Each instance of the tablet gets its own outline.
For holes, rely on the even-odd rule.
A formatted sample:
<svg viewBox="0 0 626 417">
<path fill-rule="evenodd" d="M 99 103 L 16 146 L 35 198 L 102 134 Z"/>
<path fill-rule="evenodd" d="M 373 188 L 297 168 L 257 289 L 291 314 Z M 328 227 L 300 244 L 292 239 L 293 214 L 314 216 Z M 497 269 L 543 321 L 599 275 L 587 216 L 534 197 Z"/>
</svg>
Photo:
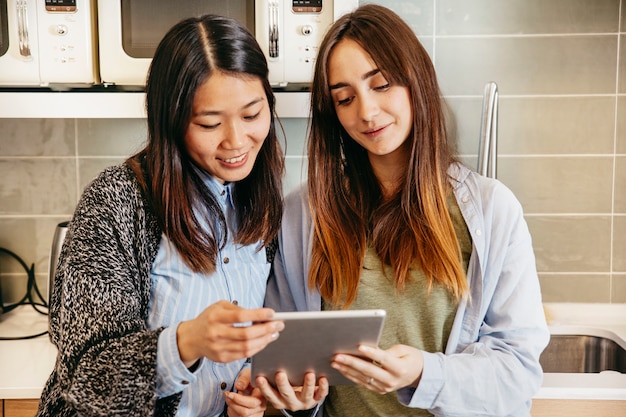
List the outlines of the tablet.
<svg viewBox="0 0 626 417">
<path fill-rule="evenodd" d="M 354 310 L 287 312 L 279 312 L 274 315 L 274 320 L 284 321 L 285 327 L 276 341 L 269 344 L 252 358 L 252 378 L 253 384 L 257 376 L 265 376 L 273 385 L 276 372 L 281 370 L 286 372 L 292 386 L 303 386 L 304 374 L 313 370 L 318 378 L 325 375 L 331 385 L 349 385 L 354 383 L 331 367 L 331 360 L 336 353 L 344 353 L 360 355 L 357 348 L 359 344 L 377 346 L 381 335 L 386 314 L 385 310 L 375 309 L 373 310 Z"/>
</svg>

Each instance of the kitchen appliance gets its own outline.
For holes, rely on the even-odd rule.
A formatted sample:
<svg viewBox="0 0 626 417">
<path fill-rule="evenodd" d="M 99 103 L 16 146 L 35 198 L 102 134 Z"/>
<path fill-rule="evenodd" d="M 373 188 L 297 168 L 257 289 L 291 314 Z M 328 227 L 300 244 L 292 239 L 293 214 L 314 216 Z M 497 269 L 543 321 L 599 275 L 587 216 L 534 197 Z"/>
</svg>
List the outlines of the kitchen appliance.
<svg viewBox="0 0 626 417">
<path fill-rule="evenodd" d="M 168 0 L 98 0 L 99 53 L 100 73 L 103 84 L 144 86 L 151 59 L 158 43 L 170 27 L 183 18 L 208 13 L 214 13 L 234 18 L 246 26 L 256 37 L 268 60 L 270 81 L 275 87 L 311 82 L 318 46 L 327 28 L 341 15 L 357 7 L 358 0 L 192 0 L 175 2 Z"/>
<path fill-rule="evenodd" d="M 47 298 L 49 304 L 50 300 L 54 283 L 54 276 L 56 268 L 58 263 L 61 250 L 67 231 L 69 221 L 65 221 L 58 224 L 55 229 L 52 242 L 49 261 L 48 280 L 48 289 Z"/>
<path fill-rule="evenodd" d="M 0 0 L 0 86 L 47 86 L 63 89 L 73 86 L 92 85 L 99 82 L 97 63 L 97 48 L 95 42 L 96 14 L 91 0 Z"/>
</svg>

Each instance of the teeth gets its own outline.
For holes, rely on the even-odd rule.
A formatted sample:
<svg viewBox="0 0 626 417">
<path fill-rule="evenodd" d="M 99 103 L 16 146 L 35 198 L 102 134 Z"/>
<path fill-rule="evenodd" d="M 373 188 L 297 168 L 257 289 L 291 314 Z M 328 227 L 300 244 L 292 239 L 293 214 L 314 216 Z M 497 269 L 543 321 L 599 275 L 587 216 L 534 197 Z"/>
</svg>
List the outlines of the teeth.
<svg viewBox="0 0 626 417">
<path fill-rule="evenodd" d="M 223 160 L 227 163 L 236 163 L 242 161 L 244 159 L 245 155 L 241 155 L 241 156 L 233 158 Z"/>
</svg>

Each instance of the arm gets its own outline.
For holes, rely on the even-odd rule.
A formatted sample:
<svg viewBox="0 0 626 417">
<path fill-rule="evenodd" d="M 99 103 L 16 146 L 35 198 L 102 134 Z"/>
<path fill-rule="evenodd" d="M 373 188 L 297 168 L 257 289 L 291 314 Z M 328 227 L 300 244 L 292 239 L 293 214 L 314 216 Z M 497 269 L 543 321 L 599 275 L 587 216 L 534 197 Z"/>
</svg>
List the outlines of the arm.
<svg viewBox="0 0 626 417">
<path fill-rule="evenodd" d="M 117 169 L 103 174 L 90 185 L 81 198 L 73 217 L 61 255 L 52 299 L 50 325 L 52 338 L 60 353 L 56 369 L 59 394 L 67 401 L 68 406 L 87 416 L 108 414 L 127 415 L 153 415 L 156 404 L 155 385 L 157 339 L 161 330 L 148 330 L 145 325 L 150 287 L 149 269 L 158 247 L 160 233 L 155 221 L 143 208 L 143 202 L 134 182 L 125 170 Z M 178 398 L 165 399 L 171 404 L 158 406 L 164 409 L 175 409 Z"/>
<path fill-rule="evenodd" d="M 465 218 L 474 216 L 481 219 L 479 223 L 467 221 L 475 245 L 468 273 L 471 290 L 471 300 L 460 307 L 449 342 L 446 354 L 423 352 L 424 360 L 423 371 L 417 390 L 406 389 L 399 392 L 401 401 L 412 407 L 426 408 L 436 415 L 446 416 L 467 415 L 509 415 L 528 411 L 531 399 L 540 386 L 543 374 L 538 358 L 550 339 L 542 308 L 541 295 L 530 234 L 523 218 L 522 208 L 511 192 L 500 183 L 492 182 L 490 187 L 470 191 L 475 195 L 482 193 L 482 199 L 476 199 L 464 213 Z"/>
</svg>

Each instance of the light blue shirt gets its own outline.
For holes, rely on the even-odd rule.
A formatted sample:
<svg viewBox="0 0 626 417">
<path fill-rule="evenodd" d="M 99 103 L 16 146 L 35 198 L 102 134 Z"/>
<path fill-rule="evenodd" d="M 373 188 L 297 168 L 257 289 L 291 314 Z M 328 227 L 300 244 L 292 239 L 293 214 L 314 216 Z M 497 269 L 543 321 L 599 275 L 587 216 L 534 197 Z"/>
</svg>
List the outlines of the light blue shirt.
<svg viewBox="0 0 626 417">
<path fill-rule="evenodd" d="M 511 191 L 499 181 L 483 177 L 456 163 L 448 170 L 455 197 L 470 232 L 473 245 L 467 275 L 472 299 L 461 301 L 455 317 L 445 352 L 423 352 L 424 359 L 423 372 L 417 389 L 405 388 L 398 391 L 398 400 L 406 406 L 425 409 L 437 416 L 504 416 L 529 417 L 532 397 L 540 387 L 543 373 L 538 359 L 549 340 L 549 331 L 545 320 L 531 239 L 520 204 Z M 280 311 L 305 310 L 321 310 L 320 293 L 308 289 L 307 279 L 312 243 L 311 222 L 305 187 L 297 193 L 287 196 L 278 251 L 274 262 L 275 272 L 268 283 L 266 305 Z"/>
<path fill-rule="evenodd" d="M 270 265 L 267 261 L 265 250 L 257 251 L 260 245 L 243 246 L 232 242 L 236 225 L 232 197 L 234 184 L 224 185 L 205 174 L 205 183 L 216 197 L 228 222 L 229 239 L 225 247 L 219 251 L 215 273 L 208 275 L 194 272 L 185 264 L 174 246 L 163 234 L 158 253 L 151 270 L 152 284 L 148 324 L 151 329 L 165 327 L 158 340 L 157 359 L 157 397 L 164 397 L 183 391 L 177 416 L 217 416 L 222 412 L 225 404 L 223 392 L 232 390 L 235 379 L 244 365 L 245 359 L 227 363 L 219 363 L 203 358 L 195 372 L 190 372 L 180 359 L 176 339 L 176 330 L 179 323 L 196 317 L 205 309 L 219 300 L 227 300 L 245 308 L 262 308 Z"/>
</svg>

